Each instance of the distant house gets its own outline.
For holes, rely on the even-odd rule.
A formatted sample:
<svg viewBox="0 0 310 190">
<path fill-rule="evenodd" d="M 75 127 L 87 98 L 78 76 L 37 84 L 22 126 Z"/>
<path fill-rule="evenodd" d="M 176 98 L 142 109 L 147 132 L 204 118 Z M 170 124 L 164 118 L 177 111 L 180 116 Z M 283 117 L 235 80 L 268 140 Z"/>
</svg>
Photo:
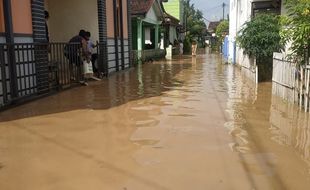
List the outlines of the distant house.
<svg viewBox="0 0 310 190">
<path fill-rule="evenodd" d="M 73 49 L 77 58 L 80 54 L 80 49 L 79 44 L 68 44 L 69 39 L 78 34 L 80 29 L 91 31 L 93 42 L 98 41 L 98 45 L 93 52 L 98 54 L 96 65 L 101 73 L 107 76 L 111 73 L 126 69 L 131 66 L 130 59 L 130 49 L 131 45 L 130 36 L 130 28 L 129 0 L 37 0 L 0 0 L 0 7 L 0 107 L 24 100 L 30 98 L 38 97 L 39 95 L 51 93 L 53 91 L 69 87 L 78 82 L 82 75 L 81 67 L 81 63 L 67 54 L 68 50 Z M 46 34 L 45 9 L 49 12 L 50 17 L 47 23 L 49 34 L 49 42 Z"/>
<path fill-rule="evenodd" d="M 142 60 L 142 61 L 155 58 L 156 57 L 164 57 L 164 51 L 159 49 L 161 40 L 160 34 L 162 22 L 164 21 L 164 13 L 161 0 L 131 0 L 131 7 L 132 29 L 132 42 L 133 46 L 134 54 L 137 60 Z"/>
<path fill-rule="evenodd" d="M 165 20 L 164 24 L 165 30 L 165 34 L 166 44 L 170 43 L 174 43 L 175 40 L 184 40 L 185 34 L 183 30 L 184 26 L 184 7 L 182 1 L 183 0 L 170 0 L 168 1 L 163 1 L 163 5 L 165 13 Z"/>
<path fill-rule="evenodd" d="M 213 33 L 217 32 L 216 31 L 217 26 L 219 25 L 221 21 L 214 21 L 209 23 L 207 31 L 212 34 Z"/>
<path fill-rule="evenodd" d="M 163 1 L 163 5 L 166 13 L 167 13 L 175 18 L 179 20 L 180 24 L 183 25 L 184 23 L 184 8 L 183 1 L 181 0 L 165 0 L 167 1 Z"/>
</svg>

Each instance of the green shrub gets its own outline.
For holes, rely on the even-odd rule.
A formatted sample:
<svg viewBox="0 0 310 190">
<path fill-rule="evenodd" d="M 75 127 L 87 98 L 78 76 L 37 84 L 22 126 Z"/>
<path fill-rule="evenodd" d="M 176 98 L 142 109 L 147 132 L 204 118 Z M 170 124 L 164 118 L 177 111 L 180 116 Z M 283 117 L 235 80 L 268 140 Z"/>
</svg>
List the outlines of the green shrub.
<svg viewBox="0 0 310 190">
<path fill-rule="evenodd" d="M 261 14 L 258 15 L 250 21 L 245 23 L 243 27 L 239 32 L 237 39 L 239 45 L 249 57 L 255 57 L 258 63 L 264 63 L 264 59 L 265 60 L 273 56 L 273 52 L 279 52 L 285 46 L 281 43 L 280 30 L 281 26 L 280 25 L 280 20 L 278 16 L 271 14 Z"/>
<path fill-rule="evenodd" d="M 282 21 L 283 27 L 281 31 L 281 35 L 284 43 L 292 42 L 290 49 L 292 53 L 290 54 L 288 58 L 293 61 L 299 64 L 309 64 L 308 59 L 309 61 L 310 49 L 310 0 L 285 0 L 285 6 L 288 11 L 288 15 L 282 17 Z"/>
</svg>

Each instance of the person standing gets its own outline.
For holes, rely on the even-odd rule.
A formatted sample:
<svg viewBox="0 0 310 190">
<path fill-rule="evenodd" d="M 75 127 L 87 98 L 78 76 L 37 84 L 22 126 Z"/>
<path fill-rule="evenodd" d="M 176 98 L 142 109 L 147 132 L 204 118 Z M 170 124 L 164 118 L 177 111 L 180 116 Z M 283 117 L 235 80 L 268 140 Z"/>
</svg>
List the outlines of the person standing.
<svg viewBox="0 0 310 190">
<path fill-rule="evenodd" d="M 196 40 L 193 40 L 192 45 L 192 56 L 196 56 L 197 47 L 197 43 Z"/>
<path fill-rule="evenodd" d="M 182 41 L 180 39 L 179 44 L 179 55 L 182 56 L 183 54 L 183 50 L 184 46 Z"/>
<path fill-rule="evenodd" d="M 69 40 L 69 43 L 65 48 L 65 54 L 68 59 L 69 59 L 70 69 L 71 79 L 74 80 L 78 79 L 81 84 L 88 85 L 83 76 L 82 72 L 82 68 L 83 60 L 85 60 L 89 61 L 90 59 L 90 54 L 87 47 L 87 42 L 86 31 L 84 30 L 80 30 L 79 34 L 73 37 Z M 74 72 L 74 65 L 76 66 L 77 72 Z M 70 44 L 71 43 L 79 43 L 77 44 Z"/>
<path fill-rule="evenodd" d="M 96 74 L 98 74 L 98 70 L 95 63 L 96 63 L 98 56 L 98 55 L 94 48 L 98 47 L 96 46 L 90 38 L 91 37 L 91 33 L 87 31 L 86 33 L 87 45 L 88 51 L 91 56 L 91 60 L 93 68 L 93 72 Z"/>
</svg>

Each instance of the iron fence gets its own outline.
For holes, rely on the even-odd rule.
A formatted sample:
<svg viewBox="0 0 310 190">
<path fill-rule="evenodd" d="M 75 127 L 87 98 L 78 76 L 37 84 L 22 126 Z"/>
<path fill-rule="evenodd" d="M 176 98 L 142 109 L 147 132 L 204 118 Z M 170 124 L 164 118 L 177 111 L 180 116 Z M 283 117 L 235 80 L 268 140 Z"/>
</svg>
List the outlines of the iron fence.
<svg viewBox="0 0 310 190">
<path fill-rule="evenodd" d="M 17 44 L 0 44 L 0 108 L 7 106 L 20 101 L 26 101 L 27 99 L 37 97 L 74 86 L 82 79 L 82 64 L 80 43 L 50 43 L 46 44 L 26 43 L 19 43 Z M 101 75 L 107 75 L 108 69 L 104 54 L 106 50 L 106 45 L 103 43 L 97 45 L 97 50 L 96 50 L 98 59 L 96 64 Z"/>
</svg>

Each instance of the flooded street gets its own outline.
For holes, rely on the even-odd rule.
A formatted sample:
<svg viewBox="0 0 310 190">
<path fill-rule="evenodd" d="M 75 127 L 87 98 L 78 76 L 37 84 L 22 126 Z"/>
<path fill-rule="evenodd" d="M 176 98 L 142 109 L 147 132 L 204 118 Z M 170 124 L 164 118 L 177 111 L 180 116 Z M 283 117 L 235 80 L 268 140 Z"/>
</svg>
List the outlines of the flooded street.
<svg viewBox="0 0 310 190">
<path fill-rule="evenodd" d="M 240 68 L 229 65 L 222 64 L 219 55 L 200 55 L 196 58 L 186 57 L 172 61 L 148 63 L 134 69 L 112 75 L 108 80 L 90 83 L 90 86 L 71 89 L 0 113 L 0 190 L 7 190 L 133 190 L 241 190 L 270 190 L 277 189 L 310 190 L 310 114 L 299 111 L 297 107 L 285 103 L 279 98 L 272 96 L 272 83 L 261 83 L 258 87 L 243 76 Z"/>
</svg>

